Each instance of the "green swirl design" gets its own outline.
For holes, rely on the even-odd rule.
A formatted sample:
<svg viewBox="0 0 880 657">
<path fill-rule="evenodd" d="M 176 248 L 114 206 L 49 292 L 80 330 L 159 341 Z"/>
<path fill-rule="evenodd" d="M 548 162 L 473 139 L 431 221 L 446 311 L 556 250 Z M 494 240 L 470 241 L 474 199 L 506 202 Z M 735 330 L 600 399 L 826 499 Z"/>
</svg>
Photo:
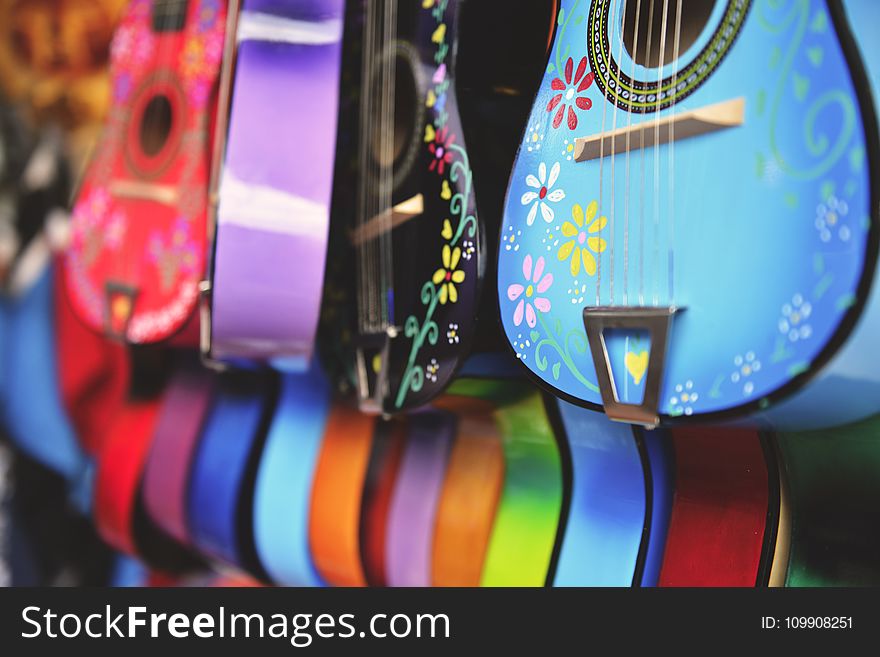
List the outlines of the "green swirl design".
<svg viewBox="0 0 880 657">
<path fill-rule="evenodd" d="M 790 83 L 796 57 L 800 52 L 808 28 L 810 15 L 810 4 L 808 0 L 794 0 L 789 11 L 781 21 L 775 24 L 765 16 L 763 6 L 759 19 L 760 25 L 770 33 L 781 34 L 794 27 L 794 36 L 786 52 L 771 108 L 769 144 L 771 152 L 783 171 L 797 180 L 813 180 L 827 173 L 844 154 L 856 128 L 856 110 L 850 93 L 840 88 L 832 89 L 813 99 L 804 113 L 803 134 L 808 153 L 819 160 L 806 167 L 797 167 L 785 158 L 779 146 L 777 132 L 786 86 Z M 817 132 L 818 119 L 826 108 L 837 104 L 842 114 L 839 133 L 833 144 L 827 135 Z M 780 0 L 767 0 L 766 6 L 775 9 L 784 6 Z M 790 121 L 790 113 L 786 113 L 786 121 Z"/>
<path fill-rule="evenodd" d="M 412 341 L 406 368 L 394 403 L 396 408 L 401 408 L 410 392 L 419 392 L 424 384 L 425 376 L 423 367 L 416 362 L 421 351 L 426 343 L 435 346 L 439 338 L 439 327 L 433 318 L 439 302 L 437 287 L 429 280 L 423 286 L 421 292 L 421 302 L 426 308 L 425 315 L 421 321 L 414 315 L 409 316 L 404 323 L 404 335 Z M 449 244 L 450 248 L 456 247 L 465 233 L 472 238 L 476 235 L 478 227 L 475 215 L 468 211 L 472 193 L 472 173 L 467 152 L 460 145 L 452 144 L 448 148 L 459 156 L 451 163 L 449 171 L 449 181 L 458 191 L 449 199 L 449 209 L 452 216 L 457 217 L 457 224 Z M 431 12 L 438 22 L 442 21 L 448 0 L 442 0 Z M 439 65 L 450 51 L 444 42 L 437 51 L 443 55 L 434 59 Z M 436 125 L 438 129 L 447 122 L 445 114 Z"/>
<path fill-rule="evenodd" d="M 407 318 L 404 325 L 404 335 L 413 341 L 404 375 L 395 402 L 397 408 L 401 407 L 410 391 L 417 392 L 421 390 L 424 384 L 424 369 L 415 362 L 422 347 L 426 341 L 431 345 L 436 345 L 439 335 L 439 328 L 433 318 L 438 302 L 438 295 L 436 286 L 429 280 L 421 289 L 421 301 L 427 308 L 426 314 L 421 324 L 416 316 L 412 315 Z"/>
<path fill-rule="evenodd" d="M 571 355 L 573 350 L 576 354 L 582 355 L 586 353 L 588 345 L 583 331 L 573 330 L 568 333 L 561 344 L 556 340 L 546 324 L 543 313 L 537 312 L 537 316 L 542 329 L 547 337 L 538 342 L 535 347 L 535 362 L 537 367 L 542 373 L 546 371 L 549 365 L 548 358 L 541 353 L 544 347 L 548 347 L 554 350 L 559 357 L 559 361 L 565 365 L 576 379 L 588 389 L 594 392 L 599 393 L 599 387 L 587 379 L 576 366 Z M 580 344 L 572 344 L 573 339 Z"/>
</svg>

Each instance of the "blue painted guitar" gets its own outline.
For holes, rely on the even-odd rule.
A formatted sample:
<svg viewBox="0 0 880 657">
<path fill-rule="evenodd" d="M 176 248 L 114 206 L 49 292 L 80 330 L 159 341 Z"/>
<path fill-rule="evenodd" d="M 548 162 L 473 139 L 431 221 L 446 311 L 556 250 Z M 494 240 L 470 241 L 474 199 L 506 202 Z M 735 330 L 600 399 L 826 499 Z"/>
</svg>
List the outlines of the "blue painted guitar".
<svg viewBox="0 0 880 657">
<path fill-rule="evenodd" d="M 880 319 L 880 292 L 874 282 L 878 245 L 878 145 L 876 109 L 880 55 L 876 31 L 880 9 L 869 0 L 713 0 L 563 0 L 559 10 L 554 42 L 510 180 L 501 231 L 498 290 L 503 329 L 520 362 L 538 379 L 563 399 L 591 407 L 602 405 L 611 418 L 652 426 L 662 422 L 756 417 L 782 427 L 816 427 L 843 423 L 880 411 L 877 323 Z"/>
</svg>

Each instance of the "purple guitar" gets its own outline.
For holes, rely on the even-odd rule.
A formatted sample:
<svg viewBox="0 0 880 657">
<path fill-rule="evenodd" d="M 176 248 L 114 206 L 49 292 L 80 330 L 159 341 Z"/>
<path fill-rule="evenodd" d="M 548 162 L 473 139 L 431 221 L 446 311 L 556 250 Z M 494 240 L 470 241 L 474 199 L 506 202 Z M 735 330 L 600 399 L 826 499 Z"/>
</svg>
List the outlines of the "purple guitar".
<svg viewBox="0 0 880 657">
<path fill-rule="evenodd" d="M 203 353 L 215 360 L 271 363 L 277 366 L 296 367 L 310 360 L 317 325 L 324 274 L 336 138 L 344 0 L 245 0 L 238 18 L 236 71 L 231 81 L 231 58 L 227 57 L 222 89 L 231 96 L 229 126 L 221 172 L 214 177 L 219 186 L 212 282 L 204 287 L 211 311 L 209 329 L 203 340 Z"/>
</svg>

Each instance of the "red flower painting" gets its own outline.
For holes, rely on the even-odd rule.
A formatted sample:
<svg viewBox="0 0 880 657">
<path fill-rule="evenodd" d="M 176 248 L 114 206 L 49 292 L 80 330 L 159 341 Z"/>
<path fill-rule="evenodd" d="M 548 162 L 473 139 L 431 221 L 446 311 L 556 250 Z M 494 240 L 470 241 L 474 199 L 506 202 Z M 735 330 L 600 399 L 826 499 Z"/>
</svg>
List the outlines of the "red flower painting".
<svg viewBox="0 0 880 657">
<path fill-rule="evenodd" d="M 434 141 L 429 144 L 428 148 L 433 157 L 430 162 L 429 167 L 430 171 L 435 171 L 442 176 L 447 165 L 452 162 L 452 154 L 449 148 L 455 141 L 455 135 L 448 135 L 448 128 L 444 127 L 436 133 Z"/>
<path fill-rule="evenodd" d="M 590 98 L 580 95 L 592 85 L 595 77 L 593 72 L 587 73 L 587 58 L 582 57 L 575 72 L 573 59 L 569 57 L 565 65 L 564 79 L 554 78 L 551 83 L 551 88 L 557 92 L 551 99 L 546 108 L 548 112 L 555 112 L 552 124 L 557 129 L 565 118 L 569 129 L 573 130 L 577 128 L 578 120 L 576 109 L 589 110 L 592 105 Z"/>
</svg>

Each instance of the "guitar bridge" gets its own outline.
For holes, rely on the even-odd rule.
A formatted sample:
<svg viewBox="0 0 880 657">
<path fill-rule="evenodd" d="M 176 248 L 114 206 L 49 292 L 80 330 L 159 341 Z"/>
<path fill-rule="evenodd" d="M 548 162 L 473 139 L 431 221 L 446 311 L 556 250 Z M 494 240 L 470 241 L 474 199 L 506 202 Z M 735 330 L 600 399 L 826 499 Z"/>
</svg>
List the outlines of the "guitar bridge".
<svg viewBox="0 0 880 657">
<path fill-rule="evenodd" d="M 107 282 L 105 289 L 105 333 L 108 338 L 122 342 L 127 341 L 128 329 L 133 314 L 137 295 L 137 291 L 134 287 L 122 284 Z"/>
<path fill-rule="evenodd" d="M 670 307 L 603 307 L 585 308 L 583 312 L 584 323 L 606 415 L 612 420 L 642 425 L 649 428 L 657 427 L 659 420 L 659 403 L 672 317 L 683 308 Z M 650 348 L 645 375 L 645 388 L 641 403 L 621 402 L 612 368 L 605 334 L 606 330 L 622 330 L 645 332 L 650 339 Z"/>
<path fill-rule="evenodd" d="M 374 415 L 378 415 L 384 413 L 384 401 L 388 393 L 389 383 L 388 379 L 390 347 L 390 342 L 397 334 L 396 327 L 391 326 L 384 332 L 361 336 L 355 353 L 355 373 L 358 396 L 359 409 L 363 412 Z"/>
</svg>

